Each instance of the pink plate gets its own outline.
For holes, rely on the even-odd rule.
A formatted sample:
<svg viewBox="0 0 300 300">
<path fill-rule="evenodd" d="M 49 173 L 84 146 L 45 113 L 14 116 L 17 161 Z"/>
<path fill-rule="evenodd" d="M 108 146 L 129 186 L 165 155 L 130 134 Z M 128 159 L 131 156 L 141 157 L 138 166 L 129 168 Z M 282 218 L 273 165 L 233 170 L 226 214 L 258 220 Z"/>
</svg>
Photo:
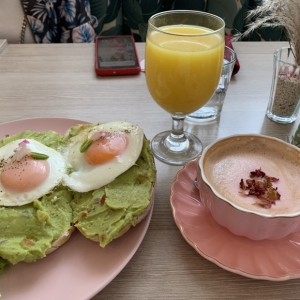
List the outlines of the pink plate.
<svg viewBox="0 0 300 300">
<path fill-rule="evenodd" d="M 193 161 L 185 166 L 177 175 L 172 185 L 170 202 L 172 207 L 174 220 L 185 239 L 200 255 L 224 269 L 247 277 L 275 281 L 280 281 L 297 278 L 300 278 L 300 233 L 295 233 L 283 239 L 274 241 L 269 240 L 255 241 L 242 237 L 236 236 L 216 223 L 212 218 L 210 214 L 199 201 L 199 197 L 198 190 L 194 187 L 193 182 L 197 172 L 197 161 Z"/>
<path fill-rule="evenodd" d="M 2 298 L 11 300 L 18 299 L 41 299 L 45 300 L 50 299 L 89 299 L 101 290 L 114 279 L 130 260 L 133 256 L 144 238 L 150 222 L 152 214 L 152 208 L 147 217 L 138 225 L 134 228 L 130 229 L 125 235 L 112 243 L 104 249 L 100 248 L 97 243 L 87 240 L 80 234 L 77 231 L 66 244 L 46 258 L 32 264 L 19 264 L 8 269 L 5 273 L 0 275 L 0 291 Z M 71 126 L 85 122 L 77 120 L 54 118 L 44 119 L 30 119 L 0 124 L 0 139 L 7 134 L 13 134 L 18 133 L 26 129 L 39 131 L 54 130 L 63 133 Z"/>
</svg>

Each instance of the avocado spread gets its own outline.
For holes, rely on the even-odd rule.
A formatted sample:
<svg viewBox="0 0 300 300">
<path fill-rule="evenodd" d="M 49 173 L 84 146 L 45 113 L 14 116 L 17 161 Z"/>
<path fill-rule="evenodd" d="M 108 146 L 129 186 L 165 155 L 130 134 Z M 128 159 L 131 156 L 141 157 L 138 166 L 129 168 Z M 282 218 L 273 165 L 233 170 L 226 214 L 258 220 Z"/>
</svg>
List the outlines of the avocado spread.
<svg viewBox="0 0 300 300">
<path fill-rule="evenodd" d="M 138 217 L 147 211 L 151 202 L 152 191 L 155 181 L 156 175 L 156 171 L 148 140 L 144 139 L 142 151 L 140 156 L 135 165 L 118 177 L 111 183 L 99 189 L 85 193 L 75 193 L 72 203 L 74 218 L 74 223 L 84 236 L 90 239 L 99 241 L 100 246 L 105 247 L 113 240 L 120 236 L 125 229 L 136 224 Z"/>
<path fill-rule="evenodd" d="M 72 210 L 70 204 L 72 197 L 72 193 L 66 188 L 59 186 L 43 197 L 25 205 L 8 207 L 0 206 L 0 259 L 0 269 L 4 267 L 5 262 L 16 264 L 21 261 L 26 262 L 33 262 L 46 256 L 46 252 L 50 249 L 53 243 L 68 232 L 72 223 Z M 43 133 L 37 133 L 28 131 L 21 134 L 6 138 L 0 142 L 0 147 L 16 139 L 31 138 L 36 140 L 52 148 L 57 149 L 63 145 L 64 141 L 63 137 L 56 133 L 51 131 Z"/>
<path fill-rule="evenodd" d="M 47 252 L 55 241 L 68 232 L 72 219 L 72 211 L 70 205 L 70 201 L 72 196 L 70 192 L 65 189 L 57 188 L 47 195 L 29 204 L 17 207 L 0 207 L 0 256 L 13 264 L 20 262 L 33 262 L 41 258 L 45 257 Z"/>
</svg>

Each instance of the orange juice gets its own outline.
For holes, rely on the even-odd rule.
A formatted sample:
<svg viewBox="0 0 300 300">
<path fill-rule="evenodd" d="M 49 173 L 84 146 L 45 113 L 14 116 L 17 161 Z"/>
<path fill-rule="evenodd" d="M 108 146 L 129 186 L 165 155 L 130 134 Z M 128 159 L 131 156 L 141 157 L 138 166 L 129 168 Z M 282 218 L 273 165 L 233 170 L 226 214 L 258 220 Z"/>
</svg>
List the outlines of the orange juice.
<svg viewBox="0 0 300 300">
<path fill-rule="evenodd" d="M 149 91 L 156 102 L 164 109 L 172 114 L 182 114 L 186 115 L 195 111 L 204 105 L 212 96 L 218 84 L 220 77 L 223 63 L 224 49 L 224 37 L 220 34 L 212 34 L 212 30 L 200 26 L 173 25 L 159 28 L 162 31 L 153 31 L 148 34 L 146 46 L 146 78 Z"/>
</svg>

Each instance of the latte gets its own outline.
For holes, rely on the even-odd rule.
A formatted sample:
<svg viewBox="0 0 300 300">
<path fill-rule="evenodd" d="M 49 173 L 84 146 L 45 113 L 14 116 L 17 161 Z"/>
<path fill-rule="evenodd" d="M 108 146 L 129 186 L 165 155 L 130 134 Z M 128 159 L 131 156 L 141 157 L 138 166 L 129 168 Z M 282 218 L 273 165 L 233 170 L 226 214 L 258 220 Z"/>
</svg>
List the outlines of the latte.
<svg viewBox="0 0 300 300">
<path fill-rule="evenodd" d="M 275 139 L 266 140 L 257 135 L 250 138 L 237 137 L 234 141 L 230 140 L 222 140 L 214 146 L 209 149 L 205 156 L 205 160 L 203 165 L 204 175 L 217 194 L 226 199 L 232 204 L 239 207 L 243 210 L 254 212 L 268 216 L 295 215 L 300 213 L 300 150 L 297 148 Z M 239 185 L 241 180 L 249 178 L 249 173 L 259 168 L 269 176 L 278 178 L 279 180 L 273 183 L 273 187 L 276 187 L 281 196 L 278 201 L 268 209 L 257 204 L 257 198 L 254 196 L 247 196 L 242 192 Z"/>
</svg>

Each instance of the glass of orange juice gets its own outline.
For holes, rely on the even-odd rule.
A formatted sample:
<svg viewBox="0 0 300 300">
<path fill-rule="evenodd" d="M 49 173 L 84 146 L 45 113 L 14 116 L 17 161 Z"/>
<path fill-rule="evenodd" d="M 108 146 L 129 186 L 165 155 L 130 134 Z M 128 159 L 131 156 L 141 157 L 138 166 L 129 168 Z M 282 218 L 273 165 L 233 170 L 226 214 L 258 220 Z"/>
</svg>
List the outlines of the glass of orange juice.
<svg viewBox="0 0 300 300">
<path fill-rule="evenodd" d="M 156 135 L 151 142 L 152 149 L 155 157 L 164 162 L 173 165 L 182 165 L 198 157 L 202 151 L 202 144 L 198 137 L 184 130 L 184 120 L 187 115 L 197 110 L 207 103 L 214 93 L 219 81 L 222 69 L 225 43 L 224 38 L 225 23 L 220 17 L 200 11 L 192 11 L 172 10 L 156 14 L 149 19 L 146 43 L 145 66 L 146 79 L 148 88 L 153 99 L 172 116 L 172 130 L 163 132 Z"/>
</svg>

